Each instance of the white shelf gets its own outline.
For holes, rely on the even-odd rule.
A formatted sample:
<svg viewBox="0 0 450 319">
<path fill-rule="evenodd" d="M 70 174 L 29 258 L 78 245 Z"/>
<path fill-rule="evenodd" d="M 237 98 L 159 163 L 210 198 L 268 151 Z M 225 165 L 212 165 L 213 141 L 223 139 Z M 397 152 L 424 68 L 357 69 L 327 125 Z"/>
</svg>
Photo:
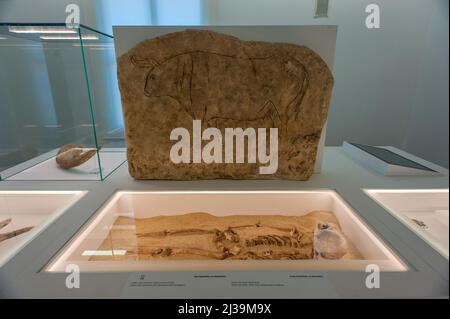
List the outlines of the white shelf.
<svg viewBox="0 0 450 319">
<path fill-rule="evenodd" d="M 77 167 L 69 169 L 60 168 L 55 161 L 55 156 L 53 156 L 46 160 L 9 177 L 5 180 L 18 181 L 46 180 L 61 181 L 69 180 L 92 181 L 100 180 L 100 175 L 97 155 L 92 157 L 88 161 Z M 118 167 L 126 161 L 126 151 L 117 151 L 101 150 L 99 153 L 102 170 L 102 175 L 104 179 L 106 177 Z"/>
</svg>

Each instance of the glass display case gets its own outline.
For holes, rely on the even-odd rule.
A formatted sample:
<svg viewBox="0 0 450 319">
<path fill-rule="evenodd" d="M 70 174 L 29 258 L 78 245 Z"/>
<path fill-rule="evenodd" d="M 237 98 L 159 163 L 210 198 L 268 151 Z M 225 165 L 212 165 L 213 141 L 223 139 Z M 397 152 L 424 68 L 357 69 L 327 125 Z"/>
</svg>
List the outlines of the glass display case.
<svg viewBox="0 0 450 319">
<path fill-rule="evenodd" d="M 407 266 L 345 202 L 334 190 L 312 190 L 308 191 L 149 191 L 141 192 L 119 191 L 99 210 L 48 265 L 46 272 L 64 272 L 67 264 L 77 264 L 82 272 L 137 271 L 172 271 L 227 270 L 334 270 L 365 271 L 366 265 L 375 264 L 383 271 L 407 271 Z"/>
<path fill-rule="evenodd" d="M 10 24 L 0 23 L 0 102 L 2 109 L 0 120 L 0 180 L 103 180 L 126 160 L 120 99 L 118 91 L 113 37 L 84 26 L 77 28 L 70 28 L 63 24 Z"/>
<path fill-rule="evenodd" d="M 0 267 L 2 266 L 34 238 L 84 195 L 85 191 L 0 191 Z"/>
<path fill-rule="evenodd" d="M 366 193 L 379 204 L 410 229 L 446 258 L 449 258 L 449 189 L 424 190 L 366 190 Z"/>
</svg>

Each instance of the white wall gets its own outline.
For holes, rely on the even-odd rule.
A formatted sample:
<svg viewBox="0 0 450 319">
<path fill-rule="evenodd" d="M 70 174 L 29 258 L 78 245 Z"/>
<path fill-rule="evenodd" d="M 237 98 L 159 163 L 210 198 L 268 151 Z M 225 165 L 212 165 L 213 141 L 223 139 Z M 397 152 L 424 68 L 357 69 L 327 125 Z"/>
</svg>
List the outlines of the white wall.
<svg viewBox="0 0 450 319">
<path fill-rule="evenodd" d="M 410 124 L 408 120 L 412 105 L 417 97 L 415 93 L 423 56 L 428 24 L 430 20 L 433 2 L 441 3 L 447 0 L 433 0 L 429 1 L 417 0 L 379 0 L 375 1 L 353 0 L 330 0 L 329 18 L 314 19 L 314 1 L 284 0 L 217 0 L 214 21 L 219 24 L 236 24 L 240 25 L 261 24 L 265 25 L 276 24 L 338 24 L 338 35 L 334 70 L 335 80 L 335 87 L 330 109 L 327 137 L 327 145 L 339 145 L 345 140 L 380 145 L 403 146 Z M 377 3 L 381 8 L 381 29 L 368 30 L 365 26 L 365 6 L 370 3 Z"/>
<path fill-rule="evenodd" d="M 112 34 L 112 25 L 152 25 L 152 14 L 151 10 L 152 4 L 152 0 L 98 0 L 94 1 L 90 0 L 96 3 L 97 28 L 109 34 Z"/>
<path fill-rule="evenodd" d="M 403 148 L 412 153 L 441 165 L 448 167 L 449 163 L 449 85 L 449 18 L 448 14 L 449 10 L 449 1 L 435 1 L 431 3 L 433 10 L 427 31 L 426 44 L 422 53 L 419 69 L 418 79 L 412 104 L 411 114 L 408 122 L 409 124 Z"/>
</svg>

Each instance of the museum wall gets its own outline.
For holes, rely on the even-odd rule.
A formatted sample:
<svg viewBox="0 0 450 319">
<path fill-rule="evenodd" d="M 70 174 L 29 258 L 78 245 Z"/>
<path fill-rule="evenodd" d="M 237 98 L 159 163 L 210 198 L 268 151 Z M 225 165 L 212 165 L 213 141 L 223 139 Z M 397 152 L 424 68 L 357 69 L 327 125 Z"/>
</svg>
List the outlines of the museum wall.
<svg viewBox="0 0 450 319">
<path fill-rule="evenodd" d="M 53 98 L 50 93 L 50 86 L 43 50 L 35 50 L 31 47 L 18 52 L 12 47 L 6 47 L 0 46 L 0 64 L 1 68 L 0 77 L 0 170 L 7 168 L 11 161 L 22 161 L 37 156 L 39 152 L 35 145 L 37 141 L 29 137 L 41 136 L 40 132 L 37 135 L 33 119 L 36 118 L 49 125 L 55 125 Z M 32 64 L 36 64 L 32 75 L 29 71 Z M 18 59 L 29 63 L 15 63 Z M 39 130 L 44 134 L 45 128 Z M 27 134 L 32 130 L 34 134 Z M 10 77 L 11 73 L 17 76 Z"/>
<path fill-rule="evenodd" d="M 424 85 L 435 86 L 431 66 L 427 66 L 429 74 L 428 79 L 422 78 L 421 67 L 429 49 L 434 50 L 432 43 L 427 46 L 428 27 L 431 20 L 433 8 L 448 3 L 444 0 L 428 1 L 417 0 L 399 1 L 372 1 L 350 0 L 330 1 L 329 19 L 314 19 L 313 14 L 313 1 L 280 0 L 275 2 L 268 0 L 249 0 L 244 2 L 237 0 L 219 0 L 214 20 L 221 24 L 334 24 L 338 25 L 338 34 L 334 73 L 336 81 L 333 98 L 331 102 L 326 145 L 341 145 L 343 140 L 379 145 L 407 146 L 405 150 L 448 166 L 448 144 L 440 143 L 439 147 L 434 146 L 424 140 L 434 135 L 434 124 L 423 122 L 420 113 L 427 113 L 431 111 L 422 104 L 416 104 L 419 95 L 426 93 L 435 96 L 436 105 L 433 109 L 433 117 L 441 119 L 441 130 L 448 128 L 448 103 L 444 101 L 448 91 L 435 88 L 430 92 L 424 87 L 417 92 L 418 82 L 422 81 Z M 378 3 L 381 8 L 381 30 L 370 30 L 365 27 L 365 6 L 370 3 Z M 416 131 L 417 122 L 429 126 L 428 131 L 421 129 L 422 139 L 413 138 L 416 144 L 405 142 L 411 131 Z M 448 68 L 448 59 L 436 61 L 428 58 L 430 64 L 434 64 L 434 68 L 441 68 L 443 74 Z M 429 148 L 434 148 L 435 156 L 429 156 Z M 410 118 L 413 107 L 417 116 Z M 437 29 L 446 28 L 441 25 Z"/>
<path fill-rule="evenodd" d="M 183 0 L 142 0 L 127 2 L 128 8 L 124 8 L 124 2 L 117 0 L 90 1 L 84 0 L 38 0 L 32 10 L 28 9 L 29 0 L 0 0 L 0 21 L 40 22 L 56 22 L 64 11 L 65 3 L 80 3 L 82 10 L 82 23 L 110 32 L 112 24 L 130 24 L 143 25 L 152 23 L 161 25 L 186 24 L 266 25 L 325 24 L 334 24 L 338 26 L 338 34 L 334 72 L 336 83 L 331 103 L 326 145 L 341 145 L 343 140 L 379 145 L 393 145 L 427 159 L 448 167 L 448 121 L 448 90 L 442 88 L 448 85 L 448 41 L 447 54 L 435 49 L 436 45 L 442 45 L 440 32 L 448 25 L 448 2 L 444 0 L 401 0 L 396 1 L 382 0 L 373 1 L 359 0 L 348 0 L 330 1 L 329 19 L 314 19 L 314 1 L 284 0 L 214 0 Z M 365 26 L 365 6 L 370 3 L 378 3 L 381 8 L 381 28 L 369 30 Z M 186 12 L 186 15 L 174 16 L 170 13 Z M 435 136 L 443 136 L 442 140 L 437 141 Z M 182 2 L 185 10 L 179 10 Z M 110 83 L 108 87 L 112 89 L 115 85 Z"/>
<path fill-rule="evenodd" d="M 449 1 L 434 1 L 432 17 L 429 21 L 428 33 L 426 37 L 426 44 L 422 54 L 421 64 L 419 66 L 419 74 L 409 122 L 410 123 L 403 148 L 407 151 L 446 167 L 449 165 L 449 152 L 448 148 L 449 142 L 449 76 L 448 72 L 449 68 L 449 31 L 448 27 L 449 23 L 448 19 L 449 5 Z"/>
</svg>

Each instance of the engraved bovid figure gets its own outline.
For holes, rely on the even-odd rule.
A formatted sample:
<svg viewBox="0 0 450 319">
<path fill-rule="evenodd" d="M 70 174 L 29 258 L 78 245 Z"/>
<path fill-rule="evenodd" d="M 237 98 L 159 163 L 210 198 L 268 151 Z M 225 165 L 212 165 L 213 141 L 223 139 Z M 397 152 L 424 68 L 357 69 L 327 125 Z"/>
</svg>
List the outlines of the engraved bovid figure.
<svg viewBox="0 0 450 319">
<path fill-rule="evenodd" d="M 308 73 L 303 65 L 290 56 L 272 56 L 251 57 L 246 54 L 234 56 L 205 51 L 192 51 L 172 56 L 162 62 L 152 61 L 133 56 L 132 60 L 137 66 L 149 69 L 143 88 L 143 94 L 151 98 L 170 98 L 177 102 L 192 119 L 202 119 L 211 126 L 218 127 L 275 127 L 287 130 L 287 119 L 295 119 L 298 115 L 302 100 L 308 88 Z M 274 83 L 265 80 L 272 76 L 276 72 L 285 83 L 286 91 L 276 90 L 280 82 Z M 227 94 L 216 94 L 223 91 Z"/>
<path fill-rule="evenodd" d="M 279 178 L 302 180 L 308 179 L 313 172 L 320 136 L 326 120 L 333 84 L 333 77 L 325 62 L 314 52 L 308 48 L 292 44 L 242 41 L 235 37 L 204 30 L 184 30 L 141 42 L 118 59 L 118 71 L 125 122 L 128 150 L 129 169 L 132 176 L 139 179 L 195 179 L 228 178 L 240 179 Z M 226 127 L 278 128 L 278 171 L 269 177 L 259 175 L 254 164 L 231 164 L 220 166 L 214 164 L 174 165 L 168 158 L 170 143 L 168 137 L 172 129 L 178 127 L 191 127 L 194 119 L 202 121 L 202 125 L 222 129 Z"/>
</svg>

